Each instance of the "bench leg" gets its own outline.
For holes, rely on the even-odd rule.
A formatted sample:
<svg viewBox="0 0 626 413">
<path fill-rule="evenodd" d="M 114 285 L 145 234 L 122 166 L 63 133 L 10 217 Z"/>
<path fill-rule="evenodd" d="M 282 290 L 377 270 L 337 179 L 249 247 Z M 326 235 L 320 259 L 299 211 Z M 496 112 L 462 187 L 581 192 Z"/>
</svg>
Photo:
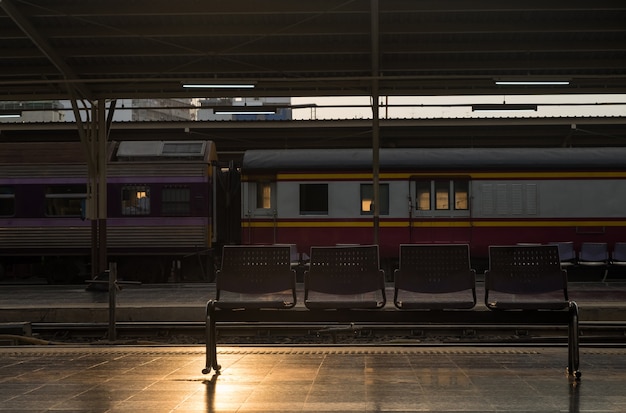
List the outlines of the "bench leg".
<svg viewBox="0 0 626 413">
<path fill-rule="evenodd" d="M 568 349 L 568 373 L 579 380 L 582 374 L 579 369 L 579 334 L 578 311 L 578 306 L 574 301 L 570 301 L 569 306 L 569 325 L 568 332 L 569 330 Z"/>
<path fill-rule="evenodd" d="M 206 314 L 206 352 L 205 350 L 206 358 L 205 367 L 202 371 L 203 374 L 209 374 L 213 368 L 218 375 L 222 367 L 217 363 L 216 340 L 215 311 L 215 304 L 212 300 L 207 303 Z"/>
</svg>

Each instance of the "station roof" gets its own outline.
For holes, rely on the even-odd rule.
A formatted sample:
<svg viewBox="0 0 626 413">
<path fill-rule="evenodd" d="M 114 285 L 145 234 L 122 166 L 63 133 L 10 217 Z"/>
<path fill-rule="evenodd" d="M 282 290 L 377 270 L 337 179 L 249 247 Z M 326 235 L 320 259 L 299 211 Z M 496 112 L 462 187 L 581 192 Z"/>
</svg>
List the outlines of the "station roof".
<svg viewBox="0 0 626 413">
<path fill-rule="evenodd" d="M 271 0 L 204 1 L 138 0 L 0 0 L 0 101 L 61 99 L 146 98 L 251 96 L 315 96 L 370 95 L 374 84 L 378 83 L 380 95 L 432 95 L 626 93 L 626 3 L 622 0 L 528 0 L 515 2 L 498 0 L 317 0 L 313 1 Z M 254 88 L 223 89 L 217 87 L 199 90 L 182 88 L 185 83 L 254 84 Z M 527 86 L 494 84 L 496 80 L 559 80 L 569 84 Z"/>
</svg>

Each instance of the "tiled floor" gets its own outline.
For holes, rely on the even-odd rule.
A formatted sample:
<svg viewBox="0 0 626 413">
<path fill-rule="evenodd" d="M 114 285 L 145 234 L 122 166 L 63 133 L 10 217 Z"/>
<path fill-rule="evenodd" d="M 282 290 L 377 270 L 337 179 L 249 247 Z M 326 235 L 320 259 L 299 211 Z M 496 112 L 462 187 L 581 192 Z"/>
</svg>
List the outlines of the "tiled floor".
<svg viewBox="0 0 626 413">
<path fill-rule="evenodd" d="M 626 412 L 626 349 L 602 349 L 586 348 L 581 351 L 582 380 L 574 381 L 564 374 L 567 349 L 563 347 L 264 347 L 218 347 L 218 358 L 223 367 L 221 375 L 202 375 L 204 348 L 200 346 L 177 347 L 61 346 L 55 347 L 0 347 L 0 412 L 151 412 L 361 412 L 459 411 L 488 412 Z"/>
</svg>

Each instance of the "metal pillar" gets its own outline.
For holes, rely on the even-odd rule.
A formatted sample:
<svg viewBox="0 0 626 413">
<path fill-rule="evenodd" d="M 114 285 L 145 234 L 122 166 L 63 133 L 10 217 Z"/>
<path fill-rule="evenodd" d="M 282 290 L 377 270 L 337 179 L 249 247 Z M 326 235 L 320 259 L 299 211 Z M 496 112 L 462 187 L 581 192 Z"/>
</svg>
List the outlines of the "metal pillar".
<svg viewBox="0 0 626 413">
<path fill-rule="evenodd" d="M 96 124 L 97 132 L 97 142 L 93 143 L 97 149 L 97 153 L 93 155 L 97 160 L 97 201 L 98 205 L 97 214 L 98 230 L 99 272 L 106 270 L 108 261 L 107 248 L 107 157 L 108 153 L 107 148 L 108 126 L 106 120 L 106 108 L 105 101 L 101 99 L 97 103 L 97 120 Z"/>
<path fill-rule="evenodd" d="M 378 0 L 371 0 L 371 46 L 372 82 L 371 86 L 372 112 L 372 127 L 373 171 L 373 198 L 374 202 L 373 223 L 373 236 L 374 244 L 378 245 L 379 241 L 380 204 L 379 181 L 379 157 L 380 137 L 379 114 L 379 82 L 378 78 L 379 74 L 379 7 Z"/>
<path fill-rule="evenodd" d="M 107 146 L 109 122 L 107 122 L 105 100 L 99 100 L 88 104 L 83 103 L 87 119 L 83 120 L 77 99 L 75 98 L 72 103 L 80 138 L 86 155 L 88 176 L 87 181 L 87 196 L 86 205 L 87 209 L 85 217 L 91 221 L 91 278 L 95 279 L 97 275 L 106 270 L 108 262 L 107 249 Z M 110 112 L 114 109 L 113 104 L 109 111 Z"/>
</svg>

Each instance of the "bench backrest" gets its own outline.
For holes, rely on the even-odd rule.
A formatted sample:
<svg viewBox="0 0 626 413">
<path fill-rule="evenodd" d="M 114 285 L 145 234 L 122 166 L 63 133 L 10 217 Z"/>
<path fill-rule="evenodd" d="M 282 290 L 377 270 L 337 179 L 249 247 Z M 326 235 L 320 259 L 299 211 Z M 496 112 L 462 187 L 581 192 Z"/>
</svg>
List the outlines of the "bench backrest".
<svg viewBox="0 0 626 413">
<path fill-rule="evenodd" d="M 475 288 L 475 277 L 470 265 L 469 245 L 465 244 L 400 244 L 399 267 L 395 273 L 395 287 L 404 290 L 425 293 L 443 293 L 460 291 Z"/>
<path fill-rule="evenodd" d="M 385 305 L 385 288 L 384 271 L 380 269 L 378 247 L 377 245 L 311 247 L 309 270 L 305 274 L 305 300 L 313 292 L 335 295 L 355 295 L 375 292 L 379 292 L 381 296 L 381 304 Z"/>
<path fill-rule="evenodd" d="M 258 246 L 228 245 L 223 247 L 221 268 L 216 275 L 216 293 L 219 300 L 221 290 L 244 294 L 266 294 L 279 292 L 287 290 L 293 290 L 295 300 L 295 273 L 291 268 L 290 258 L 291 254 L 289 246 Z"/>
<path fill-rule="evenodd" d="M 472 308 L 476 302 L 475 273 L 470 264 L 469 244 L 404 244 L 400 246 L 399 267 L 394 274 L 394 304 L 399 308 L 422 308 L 426 309 L 465 308 Z M 419 293 L 419 295 L 400 294 L 400 290 Z M 451 294 L 467 290 L 468 294 L 458 295 Z"/>
<path fill-rule="evenodd" d="M 539 246 L 489 246 L 489 269 L 485 273 L 485 303 L 489 301 L 489 292 L 499 292 L 518 295 L 535 295 L 562 291 L 564 301 L 568 300 L 567 283 L 567 272 L 561 268 L 558 247 L 554 245 L 543 245 Z"/>
<path fill-rule="evenodd" d="M 607 243 L 597 243 L 587 242 L 581 244 L 581 247 L 579 257 L 580 261 L 596 262 L 603 263 L 608 263 L 609 257 L 608 247 Z"/>
</svg>

